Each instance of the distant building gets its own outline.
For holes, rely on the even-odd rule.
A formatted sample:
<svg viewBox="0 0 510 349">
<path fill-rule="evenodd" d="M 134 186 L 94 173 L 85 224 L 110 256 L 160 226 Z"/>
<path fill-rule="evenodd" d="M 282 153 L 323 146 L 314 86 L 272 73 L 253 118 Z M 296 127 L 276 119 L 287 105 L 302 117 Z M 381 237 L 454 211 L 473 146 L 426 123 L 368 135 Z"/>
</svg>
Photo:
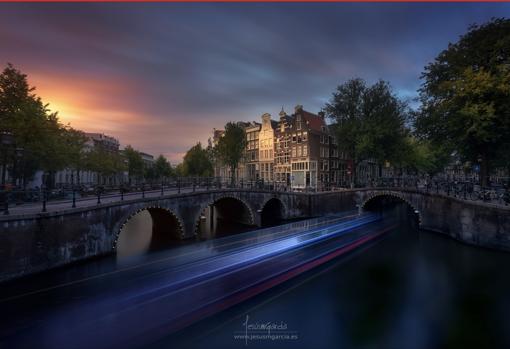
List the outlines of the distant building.
<svg viewBox="0 0 510 349">
<path fill-rule="evenodd" d="M 337 154 L 331 152 L 331 137 L 323 114 L 319 115 L 305 111 L 301 105 L 296 105 L 294 114 L 285 120 L 286 125 L 285 130 L 285 137 L 287 148 L 290 148 L 290 183 L 292 188 L 301 189 L 310 188 L 314 189 L 319 188 L 324 188 L 336 183 L 331 180 L 337 177 L 331 175 L 332 168 L 330 162 L 338 160 Z"/>
<path fill-rule="evenodd" d="M 249 181 L 255 181 L 260 178 L 259 157 L 259 135 L 261 127 L 261 123 L 253 122 L 248 125 L 245 128 L 247 143 L 245 155 L 244 160 L 244 174 L 243 178 Z"/>
<path fill-rule="evenodd" d="M 274 180 L 278 183 L 284 185 L 290 185 L 291 181 L 291 147 L 290 147 L 292 135 L 291 133 L 287 132 L 290 128 L 292 123 L 292 118 L 286 114 L 282 106 L 282 109 L 279 114 L 279 121 L 275 130 L 275 146 L 274 155 L 275 159 L 274 170 Z"/>
<path fill-rule="evenodd" d="M 75 184 L 86 185 L 90 185 L 90 186 L 99 184 L 114 185 L 120 184 L 123 180 L 123 174 L 112 175 L 105 178 L 101 178 L 102 183 L 100 183 L 100 177 L 98 173 L 92 171 L 84 170 L 77 171 L 74 169 L 69 168 L 59 171 L 55 175 L 55 186 L 60 187 L 69 186 Z M 116 138 L 100 133 L 84 133 L 87 138 L 87 140 L 84 146 L 84 152 L 89 152 L 95 149 L 100 148 L 108 152 L 119 154 L 119 142 Z M 35 185 L 40 186 L 42 182 L 38 184 L 36 182 Z"/>
<path fill-rule="evenodd" d="M 153 166 L 155 161 L 154 158 L 154 156 L 143 152 L 140 152 L 140 154 L 144 163 L 144 166 L 147 168 L 149 168 Z"/>
<path fill-rule="evenodd" d="M 271 120 L 271 116 L 268 112 L 262 115 L 262 124 L 259 133 L 259 175 L 260 179 L 264 180 L 269 182 L 274 180 L 274 152 L 275 136 L 274 127 L 277 125 Z"/>
<path fill-rule="evenodd" d="M 116 138 L 100 133 L 85 133 L 85 135 L 88 139 L 87 143 L 91 148 L 100 147 L 105 150 L 114 153 L 112 152 L 119 153 L 119 147 L 120 143 Z"/>
<path fill-rule="evenodd" d="M 287 115 L 283 109 L 279 112 L 279 121 L 273 120 L 268 112 L 261 115 L 262 123 L 240 123 L 245 129 L 247 141 L 245 156 L 239 167 L 238 178 L 243 178 L 247 180 L 262 180 L 292 187 L 297 189 L 314 188 L 323 188 L 333 186 L 337 186 L 346 181 L 347 169 L 346 161 L 343 154 L 339 154 L 335 140 L 330 134 L 322 113 L 314 114 L 304 110 L 299 104 L 292 115 Z M 224 178 L 230 178 L 230 170 L 218 162 L 215 166 L 215 175 Z M 213 144 L 216 145 L 224 131 L 214 129 Z"/>
</svg>

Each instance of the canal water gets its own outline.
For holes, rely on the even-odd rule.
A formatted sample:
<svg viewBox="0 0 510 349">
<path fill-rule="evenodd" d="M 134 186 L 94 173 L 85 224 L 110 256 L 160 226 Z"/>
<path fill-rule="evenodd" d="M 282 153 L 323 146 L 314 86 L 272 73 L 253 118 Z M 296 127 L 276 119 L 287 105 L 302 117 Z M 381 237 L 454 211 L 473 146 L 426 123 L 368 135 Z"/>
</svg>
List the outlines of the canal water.
<svg viewBox="0 0 510 349">
<path fill-rule="evenodd" d="M 396 348 L 408 349 L 457 348 L 510 348 L 510 254 L 468 246 L 436 233 L 416 231 L 410 220 L 403 220 L 401 226 L 387 234 L 383 239 L 348 256 L 335 260 L 255 297 L 248 301 L 208 318 L 145 348 L 157 349 L 176 348 Z"/>
</svg>

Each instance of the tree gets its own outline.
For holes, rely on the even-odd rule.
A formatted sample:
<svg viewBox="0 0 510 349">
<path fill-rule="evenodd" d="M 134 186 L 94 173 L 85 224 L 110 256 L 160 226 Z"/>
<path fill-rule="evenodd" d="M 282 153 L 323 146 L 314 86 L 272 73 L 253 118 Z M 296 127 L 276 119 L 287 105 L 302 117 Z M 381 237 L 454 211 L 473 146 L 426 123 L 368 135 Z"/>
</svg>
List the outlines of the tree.
<svg viewBox="0 0 510 349">
<path fill-rule="evenodd" d="M 3 144 L 0 150 L 0 159 L 2 166 L 2 185 L 6 180 L 6 169 L 10 166 L 15 182 L 21 178 L 24 185 L 37 169 L 42 169 L 52 173 L 63 168 L 68 159 L 65 153 L 65 128 L 59 121 L 56 113 L 51 113 L 48 108 L 34 92 L 35 88 L 28 84 L 27 77 L 9 63 L 0 75 L 0 134 L 4 137 L 9 136 L 12 140 L 8 146 Z"/>
<path fill-rule="evenodd" d="M 76 183 L 80 184 L 80 172 L 86 168 L 86 147 L 87 139 L 86 135 L 82 131 L 74 129 L 70 127 L 66 127 L 64 131 L 64 141 L 65 149 L 67 153 L 67 157 L 66 161 L 71 169 L 76 172 Z"/>
<path fill-rule="evenodd" d="M 172 172 L 172 168 L 170 163 L 163 155 L 159 155 L 159 156 L 156 160 L 153 167 L 154 171 L 155 178 L 162 180 L 171 177 L 173 173 Z"/>
<path fill-rule="evenodd" d="M 443 170 L 446 162 L 449 158 L 449 154 L 431 146 L 427 141 L 418 139 L 410 134 L 401 140 L 403 141 L 396 151 L 397 162 L 393 164 L 396 168 L 403 169 L 417 173 L 426 173 L 432 176 L 433 175 Z"/>
<path fill-rule="evenodd" d="M 196 176 L 205 177 L 212 176 L 213 172 L 212 164 L 208 156 L 207 151 L 203 148 L 199 141 L 197 144 L 188 150 L 184 157 L 182 166 L 183 168 L 183 174 L 186 176 Z"/>
<path fill-rule="evenodd" d="M 144 175 L 144 164 L 143 159 L 140 153 L 129 145 L 124 148 L 124 155 L 127 161 L 127 165 L 129 180 L 130 185 L 133 177 L 137 182 L 142 179 Z"/>
<path fill-rule="evenodd" d="M 184 177 L 186 174 L 184 168 L 184 164 L 182 163 L 180 163 L 176 165 L 175 170 L 175 176 L 178 177 Z"/>
<path fill-rule="evenodd" d="M 99 177 L 98 180 L 98 184 L 106 184 L 106 179 L 111 177 L 116 176 L 121 172 L 125 170 L 125 165 L 121 156 L 117 153 L 109 151 L 100 146 L 95 146 L 92 150 L 86 153 L 86 169 L 98 173 Z"/>
<path fill-rule="evenodd" d="M 357 181 L 357 167 L 361 161 L 371 159 L 377 160 L 381 164 L 387 161 L 395 163 L 402 161 L 400 149 L 408 132 L 405 127 L 407 112 L 407 106 L 394 95 L 388 82 L 380 81 L 371 86 L 367 86 L 364 80 L 358 78 L 350 80 L 337 87 L 329 103 L 325 107 L 325 113 L 333 122 L 332 129 L 336 136 L 339 149 L 347 154 L 353 162 L 353 170 L 352 180 Z"/>
<path fill-rule="evenodd" d="M 458 42 L 451 44 L 435 58 L 434 62 L 427 65 L 422 76 L 424 82 L 420 90 L 421 108 L 415 120 L 417 135 L 450 153 L 456 151 L 463 156 L 464 160 L 480 163 L 481 185 L 486 186 L 491 164 L 504 153 L 503 148 L 508 145 L 510 135 L 510 19 L 494 19 L 483 25 L 472 25 L 466 34 L 461 36 Z"/>
<path fill-rule="evenodd" d="M 236 123 L 230 122 L 225 125 L 225 132 L 218 142 L 217 146 L 217 155 L 222 162 L 230 168 L 231 174 L 231 182 L 235 183 L 235 174 L 239 164 L 244 155 L 244 153 L 246 146 L 246 136 L 244 128 Z"/>
</svg>

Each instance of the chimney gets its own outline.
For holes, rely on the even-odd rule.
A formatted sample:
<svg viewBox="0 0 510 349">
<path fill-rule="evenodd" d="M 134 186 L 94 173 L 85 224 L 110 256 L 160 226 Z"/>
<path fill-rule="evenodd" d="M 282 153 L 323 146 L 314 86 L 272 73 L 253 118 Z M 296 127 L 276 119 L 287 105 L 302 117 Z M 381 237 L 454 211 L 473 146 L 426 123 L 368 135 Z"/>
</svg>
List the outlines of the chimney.
<svg viewBox="0 0 510 349">
<path fill-rule="evenodd" d="M 320 111 L 319 113 L 318 111 L 318 116 L 323 120 L 325 119 L 325 115 L 324 111 Z"/>
<path fill-rule="evenodd" d="M 297 113 L 303 110 L 303 106 L 298 104 L 298 105 L 295 106 L 295 113 Z"/>
</svg>

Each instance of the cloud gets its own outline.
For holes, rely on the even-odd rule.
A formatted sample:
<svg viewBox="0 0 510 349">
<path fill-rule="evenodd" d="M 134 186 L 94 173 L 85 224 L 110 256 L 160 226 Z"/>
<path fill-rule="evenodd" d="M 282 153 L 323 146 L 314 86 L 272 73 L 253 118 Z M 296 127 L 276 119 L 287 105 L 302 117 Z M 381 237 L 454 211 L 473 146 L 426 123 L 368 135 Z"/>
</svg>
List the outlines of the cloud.
<svg viewBox="0 0 510 349">
<path fill-rule="evenodd" d="M 419 85 L 419 77 L 423 67 L 467 29 L 469 23 L 486 21 L 493 16 L 510 16 L 510 5 L 491 3 L 463 4 L 387 3 L 383 4 L 317 3 L 216 3 L 130 3 L 16 4 L 2 3 L 0 7 L 0 64 L 11 62 L 24 71 L 45 101 L 58 110 L 62 120 L 84 130 L 109 133 L 120 139 L 122 144 L 129 144 L 156 155 L 162 153 L 174 161 L 180 161 L 183 153 L 198 140 L 205 142 L 213 127 L 219 128 L 229 120 L 256 120 L 264 112 L 277 113 L 283 104 L 289 112 L 295 104 L 303 104 L 308 110 L 319 111 L 337 85 L 352 77 L 361 77 L 371 82 L 381 79 L 389 80 L 399 95 L 411 99 Z"/>
</svg>

